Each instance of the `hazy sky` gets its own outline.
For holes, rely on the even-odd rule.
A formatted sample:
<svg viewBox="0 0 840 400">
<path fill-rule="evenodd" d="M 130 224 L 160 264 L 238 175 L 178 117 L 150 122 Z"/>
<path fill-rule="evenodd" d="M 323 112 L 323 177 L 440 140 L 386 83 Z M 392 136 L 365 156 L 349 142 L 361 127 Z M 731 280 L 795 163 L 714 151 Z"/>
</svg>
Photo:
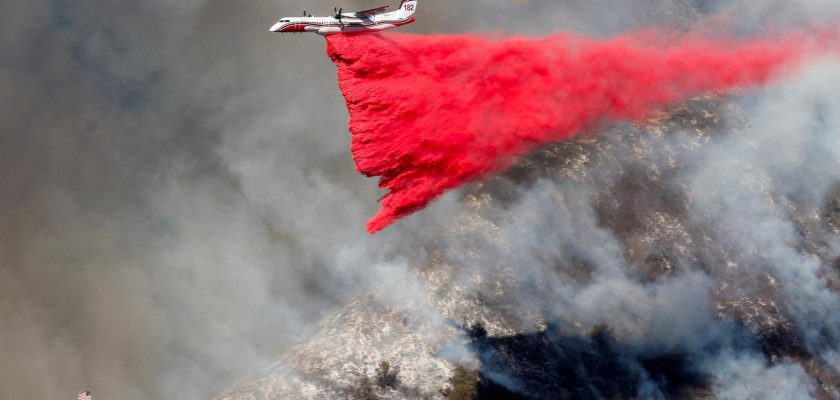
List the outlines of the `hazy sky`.
<svg viewBox="0 0 840 400">
<path fill-rule="evenodd" d="M 319 1 L 125 0 L 32 0 L 0 3 L 0 240 L 0 393 L 17 392 L 22 399 L 69 398 L 78 391 L 92 389 L 104 399 L 206 399 L 238 380 L 260 374 L 275 356 L 328 312 L 343 304 L 369 283 L 359 277 L 370 264 L 414 253 L 413 235 L 453 207 L 451 198 L 377 236 L 366 236 L 363 223 L 375 212 L 380 194 L 375 180 L 357 176 L 348 148 L 347 115 L 322 38 L 315 35 L 281 36 L 266 31 L 280 16 L 331 12 L 334 2 Z M 626 1 L 616 8 L 613 1 L 460 1 L 421 0 L 417 22 L 404 31 L 422 33 L 481 31 L 497 35 L 517 33 L 537 35 L 563 29 L 602 36 L 651 25 L 674 24 L 674 10 L 690 18 L 696 2 L 705 10 L 721 8 L 704 1 Z M 732 10 L 745 25 L 778 12 L 794 24 L 830 10 L 832 1 L 775 2 L 767 1 Z M 341 3 L 346 10 L 379 6 L 380 1 L 360 0 Z"/>
</svg>

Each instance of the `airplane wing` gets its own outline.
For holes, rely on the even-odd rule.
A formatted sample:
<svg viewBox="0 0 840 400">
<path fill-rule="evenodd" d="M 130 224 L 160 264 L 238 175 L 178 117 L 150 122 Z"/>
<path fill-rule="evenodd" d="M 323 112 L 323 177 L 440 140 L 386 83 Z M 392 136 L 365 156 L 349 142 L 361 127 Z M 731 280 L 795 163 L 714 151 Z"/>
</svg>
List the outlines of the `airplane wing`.
<svg viewBox="0 0 840 400">
<path fill-rule="evenodd" d="M 390 7 L 390 6 L 386 5 L 381 7 L 376 8 L 357 12 L 353 13 L 357 16 L 368 16 L 380 13 L 384 11 Z"/>
</svg>

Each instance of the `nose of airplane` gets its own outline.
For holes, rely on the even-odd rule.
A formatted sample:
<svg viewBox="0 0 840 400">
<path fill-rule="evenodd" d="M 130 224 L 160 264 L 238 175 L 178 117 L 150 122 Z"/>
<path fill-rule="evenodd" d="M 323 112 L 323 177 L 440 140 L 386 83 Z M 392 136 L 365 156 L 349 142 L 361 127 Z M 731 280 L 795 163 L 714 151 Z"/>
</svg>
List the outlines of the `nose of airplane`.
<svg viewBox="0 0 840 400">
<path fill-rule="evenodd" d="M 279 32 L 281 24 L 279 22 L 275 24 L 268 30 L 271 32 Z"/>
</svg>

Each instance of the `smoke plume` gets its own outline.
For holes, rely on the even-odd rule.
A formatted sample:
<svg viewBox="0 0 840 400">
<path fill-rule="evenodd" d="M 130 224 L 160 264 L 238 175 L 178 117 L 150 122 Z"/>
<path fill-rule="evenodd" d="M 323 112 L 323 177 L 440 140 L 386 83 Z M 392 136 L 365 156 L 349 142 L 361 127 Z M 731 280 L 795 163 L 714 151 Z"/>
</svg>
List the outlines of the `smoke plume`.
<svg viewBox="0 0 840 400">
<path fill-rule="evenodd" d="M 374 181 L 356 173 L 348 146 L 346 104 L 336 87 L 335 66 L 325 55 L 321 36 L 278 36 L 265 31 L 280 16 L 330 12 L 335 4 L 352 11 L 385 4 L 375 0 L 305 1 L 146 0 L 0 1 L 0 392 L 22 399 L 68 399 L 82 390 L 92 390 L 97 399 L 156 399 L 205 400 L 233 388 L 231 399 L 345 398 L 336 392 L 385 360 L 400 368 L 400 383 L 438 400 L 457 363 L 520 385 L 548 376 L 547 390 L 567 381 L 596 392 L 619 385 L 618 393 L 651 399 L 674 375 L 696 377 L 685 390 L 698 390 L 697 399 L 840 398 L 840 307 L 840 60 L 821 60 L 750 94 L 677 108 L 651 125 L 617 125 L 593 138 L 550 144 L 479 185 L 465 185 L 377 236 L 360 235 L 360 227 L 376 210 Z M 733 15 L 740 33 L 753 34 L 770 20 L 787 29 L 838 21 L 836 0 L 682 0 L 568 1 L 546 0 L 423 1 L 417 22 L 400 30 L 419 34 L 480 32 L 541 37 L 560 31 L 601 38 L 661 25 L 685 30 L 709 13 Z M 548 348 L 535 345 L 508 358 L 500 349 L 541 341 L 569 355 L 551 351 L 520 364 L 520 356 Z M 463 324 L 482 320 L 489 334 L 474 346 L 463 346 Z M 620 372 L 592 369 L 587 354 L 601 355 Z M 604 325 L 613 339 L 590 340 L 591 331 Z M 390 399 L 425 398 L 396 392 Z M 546 356 L 562 369 L 544 368 Z"/>
<path fill-rule="evenodd" d="M 363 175 L 380 177 L 380 187 L 389 191 L 382 201 L 381 209 L 366 226 L 370 234 L 381 230 L 398 219 L 419 210 L 445 192 L 491 172 L 504 170 L 517 158 L 550 141 L 563 140 L 608 122 L 639 119 L 671 103 L 682 101 L 703 92 L 761 84 L 779 73 L 781 68 L 800 60 L 811 52 L 804 36 L 789 35 L 775 40 L 709 40 L 693 35 L 681 38 L 670 32 L 653 30 L 601 41 L 573 35 L 557 34 L 541 39 L 512 38 L 498 39 L 467 35 L 420 36 L 399 34 L 329 36 L 327 53 L 338 66 L 339 83 L 350 113 L 350 129 L 353 135 L 352 152 L 358 169 Z"/>
</svg>

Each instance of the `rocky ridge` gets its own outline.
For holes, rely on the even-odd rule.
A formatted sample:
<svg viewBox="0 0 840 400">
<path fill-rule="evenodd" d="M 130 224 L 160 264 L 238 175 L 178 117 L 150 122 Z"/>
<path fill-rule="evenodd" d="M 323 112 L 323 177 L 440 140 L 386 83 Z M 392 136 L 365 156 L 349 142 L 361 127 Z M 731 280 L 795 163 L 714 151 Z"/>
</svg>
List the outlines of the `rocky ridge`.
<svg viewBox="0 0 840 400">
<path fill-rule="evenodd" d="M 599 398 L 658 397 L 696 399 L 715 398 L 714 377 L 695 364 L 694 353 L 677 345 L 652 345 L 640 339 L 628 339 L 619 327 L 547 312 L 566 296 L 551 297 L 553 289 L 522 277 L 529 272 L 516 260 L 523 252 L 549 266 L 559 280 L 585 288 L 603 276 L 590 255 L 578 256 L 575 248 L 553 252 L 568 243 L 545 238 L 549 251 L 510 242 L 504 228 L 518 219 L 522 201 L 534 191 L 548 193 L 541 199 L 562 209 L 578 203 L 589 205 L 604 243 L 591 242 L 592 247 L 616 248 L 622 260 L 619 268 L 631 281 L 652 286 L 690 274 L 710 276 L 712 302 L 706 305 L 713 317 L 752 345 L 770 367 L 778 363 L 799 365 L 814 383 L 813 397 L 828 399 L 840 397 L 840 374 L 816 355 L 792 317 L 786 294 L 771 270 L 754 268 L 762 249 L 729 247 L 725 240 L 731 228 L 698 210 L 699 194 L 685 179 L 685 172 L 717 137 L 743 135 L 747 126 L 741 110 L 730 100 L 709 94 L 639 124 L 617 126 L 577 140 L 553 144 L 520 161 L 511 170 L 463 191 L 458 214 L 445 230 L 425 237 L 426 259 L 410 260 L 426 288 L 422 301 L 396 306 L 376 292 L 362 294 L 332 317 L 322 322 L 316 333 L 283 354 L 269 376 L 221 395 L 218 400 L 320 398 L 441 399 L 457 367 L 478 372 L 474 398 Z M 796 226 L 794 241 L 799 251 L 835 267 L 822 275 L 832 289 L 840 288 L 838 234 L 840 223 L 840 186 L 821 204 L 774 192 L 772 177 L 757 175 L 743 184 L 765 187 L 766 200 Z M 377 365 L 384 360 L 400 369 L 397 388 L 376 386 Z M 523 286 L 553 303 L 525 302 Z"/>
</svg>

